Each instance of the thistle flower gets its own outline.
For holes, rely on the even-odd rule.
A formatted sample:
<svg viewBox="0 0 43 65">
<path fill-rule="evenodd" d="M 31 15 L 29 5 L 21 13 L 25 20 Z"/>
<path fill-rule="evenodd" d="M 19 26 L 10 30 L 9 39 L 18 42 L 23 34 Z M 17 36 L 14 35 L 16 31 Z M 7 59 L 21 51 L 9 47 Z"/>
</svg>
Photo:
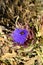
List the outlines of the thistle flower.
<svg viewBox="0 0 43 65">
<path fill-rule="evenodd" d="M 14 42 L 16 42 L 18 44 L 24 44 L 24 41 L 25 43 L 28 35 L 28 31 L 25 29 L 21 29 L 17 28 L 12 32 L 11 36 Z"/>
</svg>

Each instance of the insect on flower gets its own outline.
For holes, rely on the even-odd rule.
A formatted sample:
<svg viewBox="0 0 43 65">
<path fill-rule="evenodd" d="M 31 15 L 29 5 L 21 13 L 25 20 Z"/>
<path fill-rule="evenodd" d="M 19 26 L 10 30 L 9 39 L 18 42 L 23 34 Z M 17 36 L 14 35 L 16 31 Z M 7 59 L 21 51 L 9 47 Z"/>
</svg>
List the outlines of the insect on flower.
<svg viewBox="0 0 43 65">
<path fill-rule="evenodd" d="M 24 44 L 24 41 L 25 43 L 28 35 L 28 31 L 25 29 L 20 29 L 16 28 L 12 33 L 11 35 L 14 42 L 18 43 L 19 44 Z"/>
</svg>

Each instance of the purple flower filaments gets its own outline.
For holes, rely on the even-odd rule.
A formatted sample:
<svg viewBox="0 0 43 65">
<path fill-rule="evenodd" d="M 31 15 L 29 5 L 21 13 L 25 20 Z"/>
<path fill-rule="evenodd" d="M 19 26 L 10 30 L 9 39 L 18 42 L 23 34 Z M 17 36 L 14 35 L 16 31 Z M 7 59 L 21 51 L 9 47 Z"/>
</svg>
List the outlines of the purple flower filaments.
<svg viewBox="0 0 43 65">
<path fill-rule="evenodd" d="M 18 44 L 24 44 L 25 41 L 26 43 L 27 35 L 28 35 L 28 31 L 25 29 L 20 29 L 16 28 L 12 33 L 11 36 L 14 42 L 16 42 Z"/>
</svg>

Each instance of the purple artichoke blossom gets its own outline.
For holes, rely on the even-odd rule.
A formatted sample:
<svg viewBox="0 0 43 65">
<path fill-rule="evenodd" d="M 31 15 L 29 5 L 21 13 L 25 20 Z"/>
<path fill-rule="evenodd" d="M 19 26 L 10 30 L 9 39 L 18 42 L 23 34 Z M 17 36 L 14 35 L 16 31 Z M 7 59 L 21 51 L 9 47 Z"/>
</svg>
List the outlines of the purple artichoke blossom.
<svg viewBox="0 0 43 65">
<path fill-rule="evenodd" d="M 21 29 L 17 28 L 12 32 L 11 36 L 14 42 L 16 42 L 16 43 L 21 45 L 25 43 L 28 35 L 28 31 L 25 29 Z"/>
</svg>

